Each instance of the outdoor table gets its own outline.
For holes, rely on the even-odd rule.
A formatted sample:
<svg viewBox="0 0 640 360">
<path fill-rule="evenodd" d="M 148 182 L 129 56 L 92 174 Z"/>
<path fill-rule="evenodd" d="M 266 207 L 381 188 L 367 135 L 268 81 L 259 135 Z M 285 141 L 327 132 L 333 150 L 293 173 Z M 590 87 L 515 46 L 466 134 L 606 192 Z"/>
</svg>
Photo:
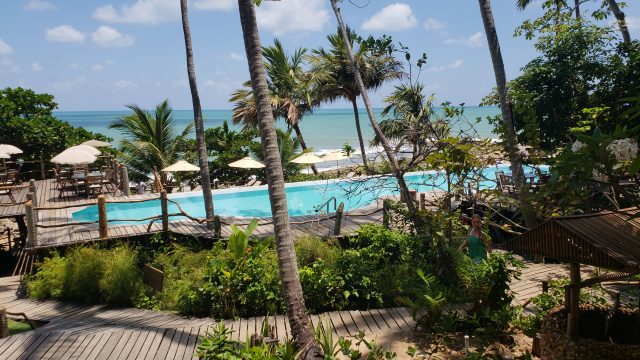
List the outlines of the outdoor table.
<svg viewBox="0 0 640 360">
<path fill-rule="evenodd" d="M 98 171 L 91 171 L 93 172 L 88 172 L 85 176 L 85 172 L 78 172 L 74 173 L 71 177 L 75 184 L 75 190 L 77 196 L 79 192 L 79 183 L 84 181 L 87 177 L 101 177 L 105 176 L 105 173 Z M 87 192 L 87 197 L 88 195 L 88 190 Z"/>
</svg>

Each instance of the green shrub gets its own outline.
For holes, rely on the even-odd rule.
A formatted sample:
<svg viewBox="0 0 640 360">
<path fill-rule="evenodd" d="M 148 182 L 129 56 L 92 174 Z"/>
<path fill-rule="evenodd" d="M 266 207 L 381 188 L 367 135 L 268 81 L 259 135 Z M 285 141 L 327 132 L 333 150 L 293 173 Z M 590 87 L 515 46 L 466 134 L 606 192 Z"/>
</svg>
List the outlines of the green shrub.
<svg viewBox="0 0 640 360">
<path fill-rule="evenodd" d="M 345 306 L 347 298 L 344 292 L 345 282 L 334 270 L 327 267 L 322 260 L 318 260 L 310 266 L 306 266 L 299 269 L 300 278 L 303 290 L 305 302 L 307 309 L 311 312 L 318 313 L 333 310 L 340 310 Z"/>
<path fill-rule="evenodd" d="M 46 258 L 38 267 L 38 271 L 27 279 L 27 287 L 29 296 L 38 299 L 42 299 L 53 298 L 58 299 L 63 297 L 63 291 L 65 279 L 65 275 L 67 264 L 67 259 L 62 257 L 56 252 L 52 257 Z"/>
<path fill-rule="evenodd" d="M 99 284 L 100 289 L 103 297 L 106 302 L 111 304 L 123 306 L 131 305 L 140 292 L 142 287 L 142 272 L 137 265 L 137 252 L 127 246 L 121 246 L 109 251 L 103 251 L 105 256 L 104 260 L 104 272 Z"/>
<path fill-rule="evenodd" d="M 299 267 L 310 266 L 320 258 L 328 268 L 336 269 L 335 268 L 337 257 L 339 256 L 340 250 L 339 246 L 333 242 L 329 242 L 314 236 L 307 236 L 296 239 L 295 245 L 296 255 Z"/>
<path fill-rule="evenodd" d="M 82 302 L 89 304 L 101 302 L 102 298 L 99 283 L 104 273 L 106 256 L 103 252 L 94 247 L 75 247 L 68 252 L 65 272 L 64 287 L 64 298 L 68 300 Z"/>
</svg>

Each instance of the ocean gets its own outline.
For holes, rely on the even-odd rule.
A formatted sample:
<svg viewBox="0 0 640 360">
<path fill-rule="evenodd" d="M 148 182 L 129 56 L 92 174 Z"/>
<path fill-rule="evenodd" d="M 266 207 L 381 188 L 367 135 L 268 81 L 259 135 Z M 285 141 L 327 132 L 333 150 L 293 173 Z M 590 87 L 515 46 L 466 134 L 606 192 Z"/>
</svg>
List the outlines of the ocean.
<svg viewBox="0 0 640 360">
<path fill-rule="evenodd" d="M 305 116 L 299 124 L 307 146 L 320 153 L 341 148 L 346 143 L 350 144 L 354 149 L 360 149 L 354 122 L 353 110 L 349 109 L 319 109 Z M 114 139 L 113 143 L 116 147 L 121 136 L 117 130 L 109 129 L 108 125 L 117 118 L 131 114 L 127 109 L 122 111 L 55 111 L 54 115 L 58 118 L 66 121 L 75 126 L 82 127 L 90 131 L 103 134 Z M 475 131 L 475 137 L 495 137 L 490 126 L 486 120 L 488 116 L 498 115 L 501 111 L 496 107 L 470 107 L 466 107 L 463 116 L 451 125 L 454 131 L 463 130 L 468 131 L 472 125 Z M 226 119 L 232 128 L 239 129 L 239 126 L 233 126 L 230 121 L 232 110 L 203 110 L 203 115 L 205 122 L 205 128 L 221 126 Z M 193 110 L 174 110 L 174 117 L 178 130 L 181 130 L 193 121 Z M 361 129 L 364 137 L 367 141 L 373 138 L 374 133 L 365 110 L 361 109 L 360 114 Z M 278 127 L 286 129 L 286 123 L 281 119 L 277 121 Z M 375 109 L 379 122 L 381 109 Z M 377 152 L 376 148 L 369 148 L 367 152 Z M 476 123 L 477 118 L 482 119 Z"/>
</svg>

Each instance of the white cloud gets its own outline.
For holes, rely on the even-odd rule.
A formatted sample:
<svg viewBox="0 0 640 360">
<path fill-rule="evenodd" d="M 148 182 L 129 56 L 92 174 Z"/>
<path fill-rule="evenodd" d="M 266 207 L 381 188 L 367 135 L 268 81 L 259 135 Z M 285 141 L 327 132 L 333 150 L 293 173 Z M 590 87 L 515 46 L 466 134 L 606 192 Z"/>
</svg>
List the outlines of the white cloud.
<svg viewBox="0 0 640 360">
<path fill-rule="evenodd" d="M 216 10 L 227 11 L 233 9 L 233 5 L 234 1 L 232 0 L 196 0 L 193 4 L 195 9 L 204 10 Z"/>
<path fill-rule="evenodd" d="M 272 31 L 277 36 L 288 33 L 315 31 L 321 31 L 330 20 L 329 13 L 326 7 L 329 1 L 324 0 L 287 0 L 285 1 L 264 1 L 261 6 L 256 8 L 256 13 L 258 24 L 262 27 Z"/>
<path fill-rule="evenodd" d="M 481 47 L 484 43 L 484 36 L 482 32 L 477 32 L 465 38 L 451 38 L 444 41 L 445 44 L 462 44 L 469 47 Z"/>
<path fill-rule="evenodd" d="M 62 25 L 51 29 L 47 29 L 45 36 L 47 40 L 57 42 L 81 42 L 85 40 L 85 35 L 81 32 L 75 29 L 69 25 Z"/>
<path fill-rule="evenodd" d="M 410 6 L 403 3 L 395 3 L 387 6 L 367 20 L 361 25 L 364 30 L 392 31 L 406 30 L 415 27 L 417 23 L 416 17 L 414 15 Z"/>
<path fill-rule="evenodd" d="M 35 72 L 40 72 L 44 70 L 44 69 L 40 64 L 36 62 L 31 65 L 32 70 Z"/>
<path fill-rule="evenodd" d="M 180 18 L 180 6 L 179 1 L 173 0 L 138 0 L 130 5 L 122 5 L 118 11 L 113 5 L 108 5 L 100 7 L 94 12 L 93 17 L 104 22 L 120 23 L 156 24 L 175 21 Z"/>
<path fill-rule="evenodd" d="M 424 27 L 428 30 L 440 29 L 445 27 L 445 23 L 442 21 L 436 19 L 430 18 L 424 22 Z"/>
<path fill-rule="evenodd" d="M 1 38 L 0 39 L 0 56 L 7 56 L 12 54 L 13 53 L 13 49 Z"/>
<path fill-rule="evenodd" d="M 640 17 L 628 16 L 626 18 L 627 25 L 629 29 L 640 29 Z"/>
<path fill-rule="evenodd" d="M 134 82 L 127 80 L 121 80 L 114 82 L 114 86 L 121 89 L 128 88 L 134 88 L 138 87 L 138 84 Z"/>
<path fill-rule="evenodd" d="M 464 62 L 463 60 L 459 59 L 450 64 L 443 65 L 437 66 L 433 66 L 429 67 L 429 71 L 436 72 L 440 72 L 445 71 L 451 69 L 456 69 L 462 66 Z"/>
<path fill-rule="evenodd" d="M 52 86 L 54 89 L 62 91 L 72 89 L 85 83 L 87 78 L 83 76 L 79 76 L 79 77 L 72 79 L 68 80 L 64 80 L 56 82 L 53 83 Z"/>
<path fill-rule="evenodd" d="M 55 6 L 52 4 L 46 1 L 38 0 L 32 0 L 26 5 L 26 9 L 32 11 L 40 11 L 55 10 Z"/>
<path fill-rule="evenodd" d="M 236 60 L 236 61 L 240 61 L 244 60 L 244 58 L 242 54 L 236 52 L 233 52 L 229 53 L 229 59 Z"/>
<path fill-rule="evenodd" d="M 79 68 L 79 64 L 76 62 L 72 63 L 70 63 L 69 66 L 71 69 L 75 69 L 74 70 Z"/>
<path fill-rule="evenodd" d="M 104 25 L 99 27 L 96 31 L 91 34 L 92 40 L 93 42 L 102 47 L 127 47 L 133 45 L 135 42 L 135 38 L 129 35 L 123 34 L 115 29 Z"/>
<path fill-rule="evenodd" d="M 114 62 L 111 60 L 107 60 L 102 63 L 95 64 L 91 67 L 91 71 L 97 72 L 101 72 L 105 70 L 105 69 L 114 65 Z"/>
</svg>

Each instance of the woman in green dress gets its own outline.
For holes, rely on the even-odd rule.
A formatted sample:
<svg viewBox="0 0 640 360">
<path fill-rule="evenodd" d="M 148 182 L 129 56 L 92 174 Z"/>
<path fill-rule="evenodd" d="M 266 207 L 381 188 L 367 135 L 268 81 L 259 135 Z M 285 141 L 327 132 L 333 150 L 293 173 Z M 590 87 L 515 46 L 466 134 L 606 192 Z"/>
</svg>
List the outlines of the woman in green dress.
<svg viewBox="0 0 640 360">
<path fill-rule="evenodd" d="M 460 247 L 461 251 L 466 248 L 468 249 L 468 254 L 472 259 L 475 264 L 487 259 L 487 253 L 491 253 L 491 245 L 490 241 L 482 232 L 482 217 L 478 214 L 473 214 L 471 221 L 471 227 L 466 239 Z"/>
</svg>

